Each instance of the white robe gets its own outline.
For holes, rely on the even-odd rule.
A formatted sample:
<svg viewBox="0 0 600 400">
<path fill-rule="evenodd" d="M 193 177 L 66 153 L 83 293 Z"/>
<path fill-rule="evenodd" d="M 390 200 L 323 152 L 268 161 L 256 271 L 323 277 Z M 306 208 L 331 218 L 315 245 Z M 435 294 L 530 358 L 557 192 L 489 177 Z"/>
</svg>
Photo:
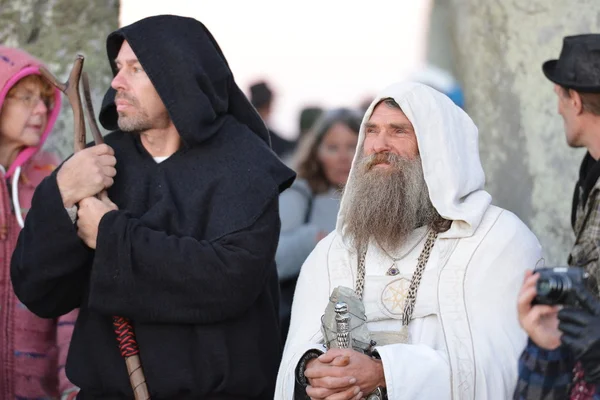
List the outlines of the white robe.
<svg viewBox="0 0 600 400">
<path fill-rule="evenodd" d="M 525 269 L 534 269 L 541 259 L 541 248 L 533 233 L 512 213 L 490 205 L 492 197 L 484 190 L 485 176 L 479 157 L 477 128 L 469 116 L 446 96 L 417 82 L 391 85 L 378 94 L 365 114 L 359 134 L 359 151 L 365 139 L 365 127 L 375 107 L 382 99 L 393 98 L 413 125 L 418 145 L 425 180 L 431 202 L 441 216 L 453 222 L 450 229 L 438 236 L 418 292 L 413 318 L 409 326 L 411 343 L 376 346 L 382 358 L 389 400 L 428 399 L 478 400 L 511 398 L 517 379 L 517 359 L 525 344 L 526 336 L 519 326 L 517 316 L 517 295 L 522 283 Z M 300 357 L 310 348 L 323 348 L 320 321 L 332 290 L 339 285 L 355 288 L 357 256 L 343 241 L 344 223 L 351 198 L 343 195 L 335 230 L 316 247 L 304 264 L 296 288 L 290 330 L 278 376 L 275 399 L 293 399 L 296 366 Z M 368 249 L 364 300 L 369 330 L 395 331 L 401 329 L 399 295 L 409 282 L 424 244 L 424 232 L 416 230 L 394 257 L 407 253 L 397 264 L 406 282 L 384 275 L 393 262 L 374 247 Z M 358 156 L 357 151 L 347 184 L 348 188 L 354 185 Z"/>
<path fill-rule="evenodd" d="M 428 399 L 507 399 L 511 397 L 517 380 L 517 360 L 525 345 L 526 336 L 518 324 L 516 308 L 517 295 L 526 269 L 534 267 L 541 257 L 541 249 L 535 236 L 511 213 L 491 206 L 477 232 L 470 238 L 476 241 L 470 254 L 461 254 L 460 239 L 448 238 L 441 234 L 434 246 L 419 289 L 412 321 L 409 325 L 411 343 L 376 346 L 383 363 L 389 400 Z M 290 330 L 277 380 L 276 399 L 292 399 L 295 381 L 295 369 L 300 357 L 310 348 L 323 349 L 320 320 L 332 289 L 340 285 L 354 287 L 356 276 L 356 256 L 347 249 L 337 233 L 333 232 L 319 244 L 303 266 L 294 300 Z M 396 276 L 385 276 L 393 261 L 374 245 L 367 251 L 364 301 L 369 331 L 396 331 L 400 330 L 403 302 L 402 289 L 407 287 L 425 242 L 424 229 L 414 232 L 400 251 L 389 255 L 403 257 L 395 263 L 401 273 Z M 457 259 L 468 259 L 458 279 L 450 283 L 441 273 Z M 459 309 L 456 317 L 449 303 L 455 304 Z M 464 308 L 460 307 L 460 296 L 464 301 Z M 445 303 L 444 311 L 440 310 L 440 303 Z"/>
</svg>

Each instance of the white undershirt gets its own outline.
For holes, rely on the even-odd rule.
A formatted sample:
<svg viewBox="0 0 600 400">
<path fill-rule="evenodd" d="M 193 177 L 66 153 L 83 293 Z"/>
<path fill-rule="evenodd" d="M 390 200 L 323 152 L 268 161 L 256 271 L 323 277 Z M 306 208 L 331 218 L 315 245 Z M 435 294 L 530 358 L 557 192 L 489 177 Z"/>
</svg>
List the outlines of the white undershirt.
<svg viewBox="0 0 600 400">
<path fill-rule="evenodd" d="M 153 157 L 153 159 L 154 159 L 156 163 L 160 163 L 164 161 L 168 158 L 170 157 L 168 156 L 165 156 L 161 157 Z"/>
</svg>

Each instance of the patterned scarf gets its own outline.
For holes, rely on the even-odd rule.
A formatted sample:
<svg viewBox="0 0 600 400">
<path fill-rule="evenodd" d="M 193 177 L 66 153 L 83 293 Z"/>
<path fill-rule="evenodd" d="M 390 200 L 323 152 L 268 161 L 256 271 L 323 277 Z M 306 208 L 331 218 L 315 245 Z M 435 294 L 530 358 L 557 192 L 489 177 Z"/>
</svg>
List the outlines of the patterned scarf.
<svg viewBox="0 0 600 400">
<path fill-rule="evenodd" d="M 587 383 L 584 379 L 584 372 L 582 366 L 579 361 L 575 366 L 573 372 L 573 384 L 569 398 L 571 400 L 592 400 L 596 391 L 596 388 L 594 384 Z"/>
</svg>

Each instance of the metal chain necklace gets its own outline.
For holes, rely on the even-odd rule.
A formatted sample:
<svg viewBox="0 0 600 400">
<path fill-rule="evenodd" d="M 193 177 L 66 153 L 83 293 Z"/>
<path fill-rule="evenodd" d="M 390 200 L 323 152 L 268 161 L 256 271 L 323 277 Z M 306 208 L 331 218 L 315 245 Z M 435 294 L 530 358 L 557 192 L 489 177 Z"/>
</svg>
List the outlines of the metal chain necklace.
<svg viewBox="0 0 600 400">
<path fill-rule="evenodd" d="M 408 342 L 408 331 L 407 327 L 412 317 L 416 301 L 416 297 L 423 273 L 430 256 L 433 247 L 438 235 L 435 231 L 431 230 L 428 235 L 423 249 L 418 259 L 417 266 L 411 280 L 404 306 L 402 318 L 402 328 L 401 332 L 405 338 L 404 343 Z M 356 288 L 355 292 L 362 301 L 364 289 L 366 270 L 365 264 L 366 256 L 366 250 L 360 252 L 358 263 Z"/>
<path fill-rule="evenodd" d="M 412 245 L 408 250 L 404 251 L 402 256 L 397 257 L 393 257 L 387 252 L 383 246 L 378 246 L 386 256 L 392 260 L 392 264 L 388 270 L 386 271 L 386 275 L 391 276 L 397 276 L 400 272 L 396 265 L 397 261 L 401 259 L 407 254 L 413 251 L 425 236 L 428 232 L 424 232 L 423 236 Z"/>
</svg>

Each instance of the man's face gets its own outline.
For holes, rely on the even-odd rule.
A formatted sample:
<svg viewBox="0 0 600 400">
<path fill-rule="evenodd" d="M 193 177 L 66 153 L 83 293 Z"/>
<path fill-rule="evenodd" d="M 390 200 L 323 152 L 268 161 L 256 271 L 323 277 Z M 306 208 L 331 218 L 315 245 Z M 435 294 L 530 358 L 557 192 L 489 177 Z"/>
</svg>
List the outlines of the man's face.
<svg viewBox="0 0 600 400">
<path fill-rule="evenodd" d="M 376 106 L 370 118 L 365 127 L 365 138 L 363 146 L 363 155 L 368 156 L 384 153 L 392 153 L 409 160 L 416 158 L 419 154 L 417 139 L 412 124 L 401 110 L 390 106 L 382 102 Z M 384 162 L 376 164 L 375 168 L 382 168 L 386 169 L 390 167 L 389 163 Z"/>
<path fill-rule="evenodd" d="M 573 99 L 567 94 L 563 88 L 555 84 L 554 86 L 554 90 L 558 98 L 558 113 L 563 119 L 566 138 L 568 145 L 572 147 L 580 147 L 584 145 L 581 142 L 581 136 L 579 126 L 579 119 L 574 104 Z M 574 92 L 572 95 L 576 95 Z"/>
<path fill-rule="evenodd" d="M 153 129 L 166 128 L 170 122 L 167 110 L 150 80 L 127 41 L 124 41 L 115 61 L 118 72 L 112 81 L 111 85 L 117 92 L 115 100 L 118 116 L 118 124 L 120 129 L 127 132 L 141 132 Z"/>
</svg>

